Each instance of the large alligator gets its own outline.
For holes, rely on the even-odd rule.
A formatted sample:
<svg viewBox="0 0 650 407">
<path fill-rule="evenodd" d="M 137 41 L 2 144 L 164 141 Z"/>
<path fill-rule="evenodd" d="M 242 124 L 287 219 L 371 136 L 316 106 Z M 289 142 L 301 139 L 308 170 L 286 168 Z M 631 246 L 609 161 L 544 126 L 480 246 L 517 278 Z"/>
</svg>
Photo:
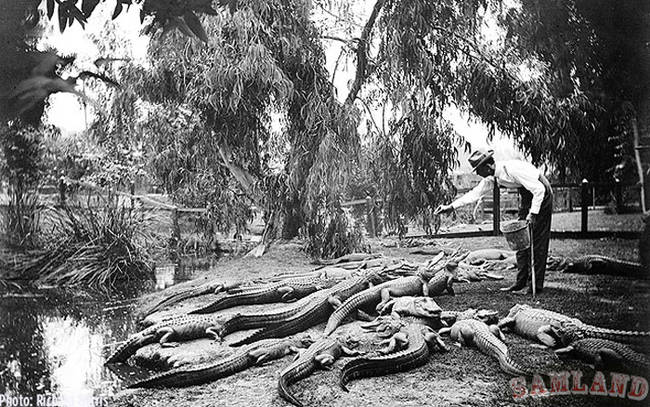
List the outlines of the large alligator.
<svg viewBox="0 0 650 407">
<path fill-rule="evenodd" d="M 650 332 L 626 331 L 603 328 L 584 323 L 578 319 L 548 310 L 534 308 L 523 304 L 518 304 L 512 307 L 507 317 L 498 322 L 499 328 L 509 328 L 519 335 L 529 339 L 537 340 L 549 347 L 556 347 L 562 335 L 560 331 L 564 332 L 564 344 L 568 344 L 572 340 L 587 338 L 595 338 L 606 339 L 629 344 L 641 348 L 647 346 L 650 342 Z"/>
<path fill-rule="evenodd" d="M 262 304 L 280 302 L 291 302 L 309 295 L 319 290 L 329 288 L 335 285 L 340 280 L 334 279 L 315 277 L 302 277 L 268 284 L 253 289 L 243 290 L 232 293 L 228 293 L 210 304 L 204 307 L 192 311 L 188 314 L 205 314 L 210 313 L 241 305 Z"/>
<path fill-rule="evenodd" d="M 121 345 L 107 358 L 106 363 L 111 363 L 126 362 L 129 357 L 138 349 L 143 346 L 159 341 L 161 345 L 168 346 L 170 341 L 188 340 L 206 337 L 211 337 L 218 338 L 217 330 L 221 324 L 221 320 L 213 316 L 195 315 L 184 315 L 175 317 L 149 327 L 133 335 Z"/>
<path fill-rule="evenodd" d="M 578 340 L 590 338 L 597 339 L 602 339 L 627 344 L 642 351 L 647 352 L 650 342 L 650 332 L 644 331 L 628 331 L 604 328 L 586 324 L 577 319 L 568 319 L 570 320 L 557 322 L 551 325 L 551 331 L 559 338 L 560 342 L 563 346 L 567 346 Z"/>
<path fill-rule="evenodd" d="M 627 346 L 618 342 L 604 339 L 589 338 L 574 341 L 567 347 L 555 350 L 556 354 L 561 357 L 569 357 L 581 360 L 589 364 L 595 365 L 596 369 L 620 372 L 634 373 L 646 376 L 650 370 L 650 362 L 647 356 L 633 350 Z"/>
<path fill-rule="evenodd" d="M 341 343 L 341 340 L 333 338 L 321 338 L 314 343 L 306 350 L 300 354 L 296 360 L 281 371 L 278 383 L 278 391 L 280 396 L 295 406 L 302 407 L 303 405 L 289 389 L 289 386 L 310 375 L 318 367 L 325 368 L 332 365 L 341 355 L 354 356 L 361 354 L 361 352 L 353 350 Z"/>
<path fill-rule="evenodd" d="M 510 329 L 520 336 L 530 339 L 538 341 L 549 347 L 555 347 L 557 344 L 557 338 L 553 333 L 551 328 L 553 324 L 558 324 L 565 321 L 569 321 L 571 317 L 555 312 L 547 310 L 534 308 L 524 304 L 515 304 L 511 309 L 506 317 L 499 321 L 498 327 L 502 329 Z"/>
<path fill-rule="evenodd" d="M 301 300 L 291 308 L 291 312 L 278 315 L 269 316 L 270 313 L 253 315 L 238 315 L 226 322 L 218 333 L 222 338 L 232 332 L 245 329 L 263 328 L 238 341 L 231 344 L 231 346 L 238 346 L 251 343 L 257 340 L 269 338 L 282 337 L 299 332 L 325 321 L 335 309 L 351 296 L 365 289 L 370 285 L 382 282 L 387 277 L 383 272 L 371 270 L 340 282 L 329 289 L 318 291 Z"/>
<path fill-rule="evenodd" d="M 384 256 L 380 253 L 352 253 L 333 259 L 319 259 L 314 261 L 314 264 L 323 265 L 333 265 L 343 263 L 348 263 L 361 261 L 375 259 Z"/>
<path fill-rule="evenodd" d="M 193 367 L 186 367 L 174 369 L 154 375 L 146 379 L 138 381 L 127 386 L 130 388 L 175 387 L 182 387 L 210 382 L 244 370 L 251 366 L 260 365 L 268 361 L 281 358 L 290 353 L 298 352 L 298 348 L 306 348 L 314 342 L 308 335 L 299 335 L 294 338 L 272 339 L 258 342 L 247 347 L 230 356 L 211 363 L 207 363 Z"/>
<path fill-rule="evenodd" d="M 400 297 L 392 298 L 381 307 L 378 311 L 380 315 L 382 315 L 390 313 L 393 317 L 398 318 L 401 316 L 413 316 L 439 320 L 442 310 L 436 302 L 431 297 L 411 296 L 402 296 Z"/>
<path fill-rule="evenodd" d="M 339 383 L 343 390 L 348 391 L 347 383 L 356 378 L 377 376 L 407 371 L 425 364 L 428 360 L 430 351 L 437 348 L 446 351 L 446 346 L 437 333 L 428 326 L 422 319 L 415 317 L 404 317 L 392 320 L 399 322 L 397 332 L 389 339 L 383 342 L 388 344 L 385 350 L 381 350 L 379 355 L 355 358 L 344 366 L 339 377 Z M 377 330 L 385 333 L 380 336 L 386 336 L 385 331 L 395 331 L 395 329 L 386 329 L 386 326 L 380 326 Z"/>
<path fill-rule="evenodd" d="M 449 333 L 451 338 L 462 345 L 475 346 L 482 352 L 494 358 L 498 361 L 502 371 L 512 375 L 529 375 L 526 369 L 510 358 L 507 346 L 503 341 L 504 339 L 503 335 L 496 325 L 489 326 L 482 321 L 474 319 L 463 319 L 455 322 L 451 328 L 442 328 L 439 332 L 440 334 Z"/>
<path fill-rule="evenodd" d="M 650 276 L 641 264 L 598 255 L 586 255 L 570 261 L 566 264 L 565 273 L 572 273 L 592 275 L 597 274 L 620 276 L 624 276 L 636 278 L 650 278 Z"/>
</svg>

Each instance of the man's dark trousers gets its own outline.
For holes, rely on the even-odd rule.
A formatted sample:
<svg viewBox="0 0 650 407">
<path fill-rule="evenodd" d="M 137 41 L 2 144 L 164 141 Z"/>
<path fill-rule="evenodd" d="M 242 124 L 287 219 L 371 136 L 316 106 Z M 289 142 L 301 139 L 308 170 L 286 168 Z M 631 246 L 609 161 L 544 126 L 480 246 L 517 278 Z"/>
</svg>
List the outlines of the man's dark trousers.
<svg viewBox="0 0 650 407">
<path fill-rule="evenodd" d="M 537 292 L 541 292 L 543 288 L 550 234 L 551 224 L 551 218 L 553 206 L 553 195 L 551 187 L 549 183 L 542 174 L 539 179 L 545 185 L 545 192 L 543 200 L 533 228 L 533 245 L 534 255 L 536 288 Z M 526 287 L 530 282 L 530 248 L 516 252 L 518 272 L 516 279 L 516 287 L 519 289 Z M 519 210 L 519 219 L 525 219 L 529 212 L 531 205 L 533 196 L 531 192 L 522 187 L 518 189 L 521 197 L 521 206 Z"/>
</svg>

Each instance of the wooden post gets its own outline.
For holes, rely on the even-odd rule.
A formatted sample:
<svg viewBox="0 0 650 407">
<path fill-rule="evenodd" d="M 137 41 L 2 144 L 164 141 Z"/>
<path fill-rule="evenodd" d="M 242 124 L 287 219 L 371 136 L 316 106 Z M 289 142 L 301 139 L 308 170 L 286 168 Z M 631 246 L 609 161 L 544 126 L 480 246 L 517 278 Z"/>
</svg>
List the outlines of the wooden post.
<svg viewBox="0 0 650 407">
<path fill-rule="evenodd" d="M 178 258 L 178 252 L 181 240 L 181 236 L 179 222 L 179 217 L 178 208 L 174 208 L 172 211 L 172 235 L 170 241 L 172 247 L 171 248 L 172 253 Z"/>
<path fill-rule="evenodd" d="M 60 205 L 65 205 L 66 199 L 66 189 L 65 180 L 63 176 L 62 175 L 59 179 L 58 185 L 59 193 Z"/>
<path fill-rule="evenodd" d="M 570 213 L 573 211 L 572 193 L 572 189 L 573 188 L 569 187 L 566 189 L 568 192 L 568 209 Z"/>
<path fill-rule="evenodd" d="M 581 232 L 586 234 L 588 230 L 588 213 L 589 205 L 588 201 L 589 197 L 588 198 L 589 192 L 589 183 L 587 179 L 583 179 L 581 186 Z"/>
<path fill-rule="evenodd" d="M 493 235 L 496 236 L 500 235 L 500 212 L 501 208 L 500 203 L 500 188 L 497 182 L 495 180 L 493 190 Z"/>
<path fill-rule="evenodd" d="M 374 216 L 374 205 L 371 197 L 367 195 L 366 200 L 366 206 L 369 229 L 369 236 L 372 238 L 376 237 L 376 228 Z"/>
<path fill-rule="evenodd" d="M 622 213 L 624 208 L 623 207 L 622 186 L 620 179 L 616 179 L 615 182 L 615 199 L 616 213 L 620 214 Z"/>
</svg>

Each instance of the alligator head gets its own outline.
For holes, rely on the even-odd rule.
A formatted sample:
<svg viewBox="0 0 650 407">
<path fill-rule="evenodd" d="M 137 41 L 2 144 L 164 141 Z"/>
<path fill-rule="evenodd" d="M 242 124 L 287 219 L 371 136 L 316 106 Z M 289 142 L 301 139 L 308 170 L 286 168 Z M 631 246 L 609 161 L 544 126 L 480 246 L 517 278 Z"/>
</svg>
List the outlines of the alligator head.
<svg viewBox="0 0 650 407">
<path fill-rule="evenodd" d="M 398 316 L 412 316 L 424 318 L 439 318 L 442 310 L 432 298 L 428 297 L 403 296 L 401 297 L 393 298 L 383 306 L 381 311 L 384 312 L 390 309 L 392 313 Z"/>
<path fill-rule="evenodd" d="M 402 327 L 404 327 L 404 323 L 399 318 L 395 318 L 391 316 L 380 316 L 376 318 L 376 319 L 369 323 L 361 325 L 362 328 L 366 330 L 376 332 L 379 337 L 384 337 L 384 338 L 393 336 L 395 333 L 399 332 Z"/>
<path fill-rule="evenodd" d="M 470 308 L 462 312 L 452 311 L 442 311 L 440 318 L 443 323 L 448 326 L 452 325 L 457 321 L 468 319 L 474 319 L 479 320 L 489 325 L 495 324 L 498 320 L 498 311 L 487 309 L 482 309 L 478 310 L 473 308 Z"/>
<path fill-rule="evenodd" d="M 557 321 L 551 322 L 551 330 L 550 334 L 556 337 L 562 345 L 567 346 L 573 342 L 580 339 L 584 339 L 585 337 L 583 329 L 580 326 L 584 324 L 580 320 L 576 319 L 569 319 L 571 320 L 561 322 Z"/>
</svg>

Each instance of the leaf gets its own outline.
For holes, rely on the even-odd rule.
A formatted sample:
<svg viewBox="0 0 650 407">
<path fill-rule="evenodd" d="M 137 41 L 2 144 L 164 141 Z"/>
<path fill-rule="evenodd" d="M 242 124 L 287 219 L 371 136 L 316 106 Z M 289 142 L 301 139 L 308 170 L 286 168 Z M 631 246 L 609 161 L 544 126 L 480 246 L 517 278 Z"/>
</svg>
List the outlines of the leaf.
<svg viewBox="0 0 650 407">
<path fill-rule="evenodd" d="M 123 10 L 123 6 L 120 0 L 117 1 L 116 6 L 112 16 L 112 20 L 113 19 L 117 18 L 122 11 Z"/>
<path fill-rule="evenodd" d="M 53 0 L 47 0 L 47 13 L 48 19 L 51 19 L 53 17 L 55 5 L 55 1 Z"/>
<path fill-rule="evenodd" d="M 76 19 L 82 26 L 83 27 L 85 26 L 85 22 L 87 22 L 86 18 L 82 12 L 82 11 L 78 9 L 74 4 L 70 8 L 70 21 L 72 22 L 73 19 Z"/>
<path fill-rule="evenodd" d="M 58 17 L 60 32 L 63 33 L 66 27 L 67 23 L 68 13 L 66 5 L 66 3 L 60 3 L 58 9 Z"/>
<path fill-rule="evenodd" d="M 86 18 L 90 17 L 90 16 L 96 7 L 99 3 L 99 0 L 83 0 L 82 7 L 82 9 L 81 9 L 83 13 Z"/>
<path fill-rule="evenodd" d="M 140 11 L 140 21 L 142 25 L 144 22 L 144 18 L 145 20 L 146 14 L 144 9 L 143 7 Z"/>
<path fill-rule="evenodd" d="M 183 18 L 185 22 L 191 31 L 202 41 L 206 43 L 208 42 L 208 38 L 206 33 L 198 18 L 191 10 L 187 10 L 184 15 Z"/>
</svg>

